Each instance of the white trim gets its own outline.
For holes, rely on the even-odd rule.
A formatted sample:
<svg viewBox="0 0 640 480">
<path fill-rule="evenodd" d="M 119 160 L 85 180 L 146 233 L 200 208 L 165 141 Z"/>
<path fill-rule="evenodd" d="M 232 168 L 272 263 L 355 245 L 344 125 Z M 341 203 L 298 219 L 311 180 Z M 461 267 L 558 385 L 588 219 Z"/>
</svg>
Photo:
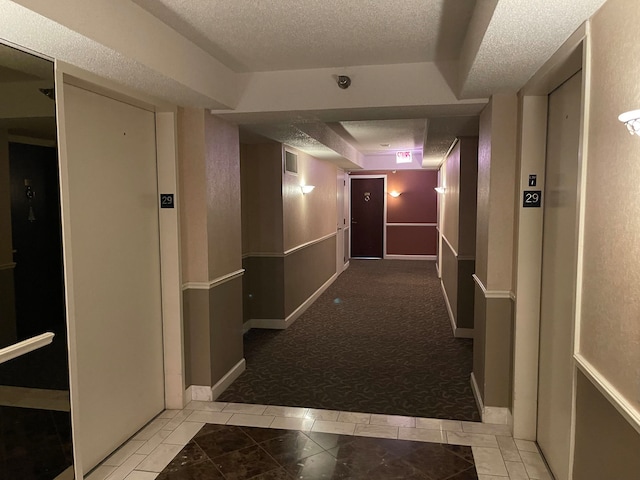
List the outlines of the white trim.
<svg viewBox="0 0 640 480">
<path fill-rule="evenodd" d="M 191 390 L 191 400 L 196 401 L 213 401 L 212 392 L 212 387 L 196 385 L 193 385 L 188 388 Z"/>
<path fill-rule="evenodd" d="M 243 330 L 245 334 L 250 328 L 280 329 L 286 329 L 301 316 L 322 293 L 337 279 L 338 274 L 336 273 L 331 277 L 293 312 L 284 319 L 251 319 L 244 323 Z"/>
<path fill-rule="evenodd" d="M 256 257 L 277 258 L 282 258 L 286 257 L 284 253 L 270 252 L 248 252 L 250 253 L 245 253 L 242 255 L 242 259 L 244 259 L 250 257 Z"/>
<path fill-rule="evenodd" d="M 189 401 L 214 401 L 240 376 L 246 369 L 246 362 L 244 358 L 233 367 L 212 387 L 207 386 L 193 385 L 188 388 L 186 392 L 189 396 Z"/>
<path fill-rule="evenodd" d="M 472 390 L 478 409 L 481 413 L 482 422 L 488 424 L 513 425 L 513 418 L 509 409 L 505 407 L 495 407 L 485 406 L 483 402 L 479 387 L 474 374 L 473 371 L 470 376 L 470 382 Z"/>
<path fill-rule="evenodd" d="M 513 425 L 513 418 L 511 412 L 509 408 L 503 407 L 495 407 L 485 406 L 482 412 L 482 422 L 488 424 Z"/>
<path fill-rule="evenodd" d="M 208 290 L 215 287 L 234 279 L 239 277 L 243 275 L 245 271 L 244 269 L 239 269 L 239 270 L 217 278 L 208 282 L 188 282 L 183 285 L 182 289 L 184 290 L 191 289 Z"/>
<path fill-rule="evenodd" d="M 334 232 L 319 238 L 302 244 L 290 249 L 284 251 L 284 256 L 286 256 L 296 252 L 305 248 L 321 242 L 337 235 L 337 232 Z"/>
<path fill-rule="evenodd" d="M 214 401 L 237 379 L 246 369 L 246 362 L 244 358 L 243 358 L 222 377 L 215 385 L 211 387 L 212 401 Z"/>
<path fill-rule="evenodd" d="M 575 353 L 574 358 L 578 368 L 591 382 L 636 431 L 640 434 L 640 412 L 633 404 L 629 402 L 619 390 L 612 384 L 586 359 L 579 353 Z"/>
<path fill-rule="evenodd" d="M 475 261 L 475 255 L 459 255 L 459 254 L 454 248 L 443 233 L 439 236 L 442 238 L 449 248 L 454 255 L 457 260 L 462 261 L 469 261 L 471 260 Z"/>
<path fill-rule="evenodd" d="M 181 289 L 182 277 L 180 238 L 180 197 L 176 195 L 177 209 L 158 209 L 161 281 L 164 383 L 165 409 L 176 409 L 185 407 L 184 399 L 185 377 L 183 313 L 182 302 L 183 297 Z M 172 112 L 159 112 L 155 113 L 157 182 L 158 192 L 173 192 L 178 194 L 177 155 L 177 114 Z"/>
<path fill-rule="evenodd" d="M 437 223 L 386 223 L 386 226 L 407 226 L 426 227 L 437 227 Z"/>
<path fill-rule="evenodd" d="M 0 265 L 0 271 L 4 270 L 8 270 L 13 269 L 16 267 L 16 263 L 14 262 L 11 263 Z"/>
<path fill-rule="evenodd" d="M 442 234 L 441 237 L 448 246 L 456 258 L 458 258 L 458 253 L 454 247 L 453 247 L 444 234 Z"/>
<path fill-rule="evenodd" d="M 485 298 L 490 299 L 515 299 L 514 295 L 511 291 L 491 290 L 487 290 L 482 282 L 476 274 L 473 274 L 472 276 L 475 282 L 480 288 Z"/>
<path fill-rule="evenodd" d="M 474 372 L 472 372 L 470 376 L 470 381 L 472 390 L 478 409 L 481 413 L 484 411 L 484 405 L 478 384 L 475 377 Z"/>
<path fill-rule="evenodd" d="M 445 303 L 449 317 L 452 328 L 452 332 L 455 338 L 474 338 L 474 329 L 464 328 L 457 327 L 456 321 L 453 314 L 448 297 L 444 284 L 441 279 L 440 285 L 442 290 Z"/>
<path fill-rule="evenodd" d="M 437 257 L 434 255 L 427 255 L 395 254 L 388 254 L 384 256 L 384 259 L 393 260 L 416 260 L 435 261 Z"/>
<path fill-rule="evenodd" d="M 54 333 L 50 332 L 44 333 L 11 345 L 4 348 L 0 349 L 0 364 L 50 344 L 54 337 Z"/>
</svg>

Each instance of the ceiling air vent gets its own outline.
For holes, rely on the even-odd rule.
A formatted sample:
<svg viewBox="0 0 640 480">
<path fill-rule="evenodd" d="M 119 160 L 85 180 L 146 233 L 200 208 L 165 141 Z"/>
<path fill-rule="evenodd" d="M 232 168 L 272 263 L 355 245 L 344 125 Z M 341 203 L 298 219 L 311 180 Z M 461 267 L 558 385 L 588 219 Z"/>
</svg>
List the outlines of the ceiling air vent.
<svg viewBox="0 0 640 480">
<path fill-rule="evenodd" d="M 297 174 L 297 155 L 291 152 L 287 151 L 285 151 L 285 172 L 295 174 Z"/>
</svg>

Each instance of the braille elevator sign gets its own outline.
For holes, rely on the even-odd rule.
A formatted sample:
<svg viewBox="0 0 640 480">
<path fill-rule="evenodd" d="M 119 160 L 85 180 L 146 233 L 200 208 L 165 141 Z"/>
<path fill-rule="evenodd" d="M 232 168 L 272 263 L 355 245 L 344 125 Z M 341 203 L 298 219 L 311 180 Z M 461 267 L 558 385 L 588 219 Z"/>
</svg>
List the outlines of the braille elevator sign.
<svg viewBox="0 0 640 480">
<path fill-rule="evenodd" d="M 528 186 L 533 187 L 537 185 L 537 175 L 533 174 L 531 174 L 530 173 L 529 178 Z"/>
<path fill-rule="evenodd" d="M 163 208 L 174 208 L 174 194 L 160 194 L 160 207 Z"/>
<path fill-rule="evenodd" d="M 541 207 L 541 203 L 542 191 L 524 191 L 523 198 L 523 207 L 534 208 Z"/>
</svg>

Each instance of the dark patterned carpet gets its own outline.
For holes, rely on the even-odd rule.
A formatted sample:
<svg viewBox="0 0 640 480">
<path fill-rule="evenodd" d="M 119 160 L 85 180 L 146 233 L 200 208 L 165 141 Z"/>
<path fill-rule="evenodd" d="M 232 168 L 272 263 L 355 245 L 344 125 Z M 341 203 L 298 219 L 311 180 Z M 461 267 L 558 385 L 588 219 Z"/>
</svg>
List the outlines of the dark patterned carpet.
<svg viewBox="0 0 640 480">
<path fill-rule="evenodd" d="M 351 260 L 351 265 L 297 321 L 284 331 L 252 329 L 245 336 L 245 356 L 248 369 L 219 397 L 218 401 L 321 408 L 326 409 L 476 421 L 480 420 L 470 385 L 470 374 L 472 370 L 472 339 L 454 339 L 433 262 L 394 260 Z"/>
</svg>

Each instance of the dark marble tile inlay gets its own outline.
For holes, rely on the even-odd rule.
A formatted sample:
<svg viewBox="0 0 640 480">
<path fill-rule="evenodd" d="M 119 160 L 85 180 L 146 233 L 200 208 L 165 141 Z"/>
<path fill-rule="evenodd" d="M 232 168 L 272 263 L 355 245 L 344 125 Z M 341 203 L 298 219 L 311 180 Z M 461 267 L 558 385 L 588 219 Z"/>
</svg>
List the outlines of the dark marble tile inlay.
<svg viewBox="0 0 640 480">
<path fill-rule="evenodd" d="M 470 447 L 446 445 L 430 443 L 282 430 L 216 425 L 205 425 L 161 473 L 157 480 L 278 480 L 349 479 L 386 480 L 390 479 L 415 480 L 478 480 Z"/>
</svg>

